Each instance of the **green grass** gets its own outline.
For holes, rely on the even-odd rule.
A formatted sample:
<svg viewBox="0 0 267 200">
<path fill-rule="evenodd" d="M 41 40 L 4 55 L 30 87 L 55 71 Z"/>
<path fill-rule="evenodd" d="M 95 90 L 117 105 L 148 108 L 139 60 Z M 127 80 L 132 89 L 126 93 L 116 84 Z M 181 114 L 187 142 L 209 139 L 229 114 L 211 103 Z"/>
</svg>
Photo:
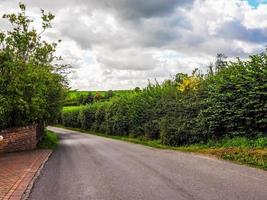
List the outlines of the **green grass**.
<svg viewBox="0 0 267 200">
<path fill-rule="evenodd" d="M 82 105 L 78 106 L 67 106 L 63 107 L 63 112 L 69 112 L 79 110 L 83 108 L 84 106 L 85 108 L 85 105 Z"/>
<path fill-rule="evenodd" d="M 79 105 L 79 100 L 80 96 L 85 96 L 89 94 L 90 93 L 94 95 L 97 93 L 98 93 L 102 96 L 106 96 L 105 95 L 107 91 L 80 91 L 72 90 L 74 91 L 69 91 L 67 95 L 65 100 L 65 104 L 66 106 L 73 105 Z M 127 95 L 133 91 L 130 90 L 114 90 L 113 92 L 114 96 L 123 96 Z"/>
<path fill-rule="evenodd" d="M 206 144 L 197 144 L 185 146 L 175 147 L 170 146 L 161 144 L 159 140 L 148 140 L 140 138 L 132 138 L 124 136 L 115 136 L 98 133 L 92 131 L 88 131 L 77 128 L 71 128 L 58 125 L 58 127 L 66 128 L 72 130 L 104 137 L 125 141 L 129 142 L 143 145 L 156 148 L 181 151 L 188 152 L 193 152 L 208 155 L 214 156 L 218 158 L 232 161 L 236 163 L 243 164 L 262 169 L 267 170 L 267 137 L 260 137 L 256 139 L 249 139 L 242 137 L 228 138 L 218 141 L 210 141 Z"/>
<path fill-rule="evenodd" d="M 254 139 L 250 139 L 243 137 L 225 138 L 223 140 L 219 141 L 212 141 L 208 142 L 207 146 L 210 147 L 234 147 L 251 148 L 258 148 L 267 147 L 267 137 L 261 136 L 263 137 L 261 137 Z"/>
<path fill-rule="evenodd" d="M 51 131 L 47 130 L 45 130 L 45 132 L 42 138 L 39 142 L 37 146 L 39 147 L 37 148 L 44 149 L 54 149 L 58 146 L 59 142 L 59 140 L 58 135 Z"/>
</svg>

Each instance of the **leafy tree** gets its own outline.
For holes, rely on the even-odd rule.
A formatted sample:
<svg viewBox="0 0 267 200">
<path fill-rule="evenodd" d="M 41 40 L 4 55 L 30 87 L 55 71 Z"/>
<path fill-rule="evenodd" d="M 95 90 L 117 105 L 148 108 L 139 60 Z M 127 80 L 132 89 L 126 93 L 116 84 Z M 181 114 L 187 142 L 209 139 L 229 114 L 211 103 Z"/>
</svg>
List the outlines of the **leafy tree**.
<svg viewBox="0 0 267 200">
<path fill-rule="evenodd" d="M 183 73 L 177 73 L 175 76 L 175 82 L 178 84 L 182 83 L 184 79 L 188 78 L 188 75 Z"/>
<path fill-rule="evenodd" d="M 136 93 L 141 91 L 140 87 L 135 87 L 134 89 L 134 93 L 135 91 Z"/>
<path fill-rule="evenodd" d="M 3 18 L 9 20 L 13 28 L 8 31 L 4 31 L 0 32 L 0 99 L 0 112 L 2 113 L 0 121 L 0 128 L 18 126 L 43 121 L 52 120 L 58 117 L 59 113 L 64 97 L 64 93 L 66 86 L 66 80 L 64 75 L 62 75 L 67 66 L 58 64 L 61 58 L 54 55 L 58 43 L 49 43 L 41 39 L 42 35 L 47 29 L 51 27 L 51 22 L 55 16 L 42 10 L 41 9 L 42 31 L 38 33 L 36 29 L 32 26 L 33 22 L 26 14 L 26 6 L 20 2 L 20 12 L 16 13 L 8 14 L 3 15 Z"/>
<path fill-rule="evenodd" d="M 86 95 L 81 94 L 79 97 L 79 101 L 78 99 L 79 103 L 79 105 L 82 105 L 89 104 L 93 103 L 94 99 L 94 97 L 92 93 L 90 92 Z"/>
<path fill-rule="evenodd" d="M 112 90 L 108 90 L 105 94 L 105 97 L 103 98 L 108 99 L 114 96 L 114 94 Z"/>
<path fill-rule="evenodd" d="M 84 104 L 84 95 L 80 95 L 78 99 L 79 104 L 77 105 L 81 105 Z"/>
<path fill-rule="evenodd" d="M 96 93 L 94 96 L 94 101 L 96 102 L 101 100 L 102 98 L 103 100 L 103 95 L 102 97 L 101 93 L 97 92 Z"/>
<path fill-rule="evenodd" d="M 83 103 L 84 104 L 89 104 L 93 103 L 94 99 L 94 95 L 90 92 L 85 96 Z"/>
<path fill-rule="evenodd" d="M 216 56 L 216 60 L 215 63 L 211 63 L 207 66 L 208 70 L 208 74 L 206 75 L 211 76 L 213 76 L 214 75 L 223 69 L 227 67 L 228 63 L 226 60 L 227 58 L 227 56 L 222 53 L 218 53 Z"/>
<path fill-rule="evenodd" d="M 227 61 L 224 60 L 227 59 L 227 55 L 226 57 L 223 53 L 218 53 L 216 57 L 215 67 L 216 71 L 220 71 L 221 70 L 227 66 Z"/>
</svg>

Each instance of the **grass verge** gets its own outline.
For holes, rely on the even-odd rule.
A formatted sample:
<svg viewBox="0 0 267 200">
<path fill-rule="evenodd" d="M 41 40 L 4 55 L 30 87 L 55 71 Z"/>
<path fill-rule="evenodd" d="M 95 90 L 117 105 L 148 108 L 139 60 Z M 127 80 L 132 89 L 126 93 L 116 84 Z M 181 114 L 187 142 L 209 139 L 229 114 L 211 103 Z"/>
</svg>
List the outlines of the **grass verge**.
<svg viewBox="0 0 267 200">
<path fill-rule="evenodd" d="M 138 138 L 132 138 L 124 136 L 115 136 L 98 133 L 77 128 L 73 128 L 61 126 L 62 125 L 57 125 L 57 127 L 64 128 L 85 133 L 115 139 L 143 145 L 156 148 L 174 150 L 189 152 L 199 153 L 207 155 L 211 155 L 221 159 L 229 160 L 241 164 L 245 164 L 254 167 L 262 169 L 267 170 L 267 137 L 262 137 L 253 140 L 241 137 L 231 138 L 226 138 L 220 141 L 211 141 L 207 144 L 197 144 L 185 146 L 175 147 L 170 146 L 161 144 L 159 140 L 146 140 Z"/>
<path fill-rule="evenodd" d="M 58 146 L 59 142 L 59 140 L 58 135 L 51 131 L 47 130 L 45 130 L 45 132 L 43 136 L 39 142 L 37 146 L 38 148 L 43 149 L 54 149 Z"/>
</svg>

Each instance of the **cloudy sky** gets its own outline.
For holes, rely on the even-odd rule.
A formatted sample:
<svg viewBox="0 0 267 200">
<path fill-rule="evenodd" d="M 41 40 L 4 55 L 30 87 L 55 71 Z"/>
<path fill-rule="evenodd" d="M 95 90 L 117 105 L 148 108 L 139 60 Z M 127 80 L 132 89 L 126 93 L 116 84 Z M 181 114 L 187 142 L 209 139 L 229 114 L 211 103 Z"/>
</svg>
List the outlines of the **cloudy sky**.
<svg viewBox="0 0 267 200">
<path fill-rule="evenodd" d="M 263 51 L 267 43 L 267 0 L 67 0 L 25 0 L 21 2 L 26 3 L 28 15 L 37 20 L 40 13 L 40 7 L 56 15 L 52 29 L 45 34 L 45 38 L 51 41 L 62 40 L 57 53 L 63 56 L 65 61 L 73 66 L 70 76 L 70 85 L 73 89 L 88 90 L 128 89 L 136 86 L 143 87 L 147 85 L 148 79 L 161 81 L 179 72 L 191 73 L 193 69 L 197 67 L 205 71 L 205 66 L 213 61 L 217 53 L 224 53 L 230 58 L 240 57 L 244 58 L 249 54 Z M 19 1 L 13 0 L 0 0 L 0 14 L 16 11 Z M 0 20 L 0 29 L 5 30 L 8 26 L 5 20 Z"/>
</svg>

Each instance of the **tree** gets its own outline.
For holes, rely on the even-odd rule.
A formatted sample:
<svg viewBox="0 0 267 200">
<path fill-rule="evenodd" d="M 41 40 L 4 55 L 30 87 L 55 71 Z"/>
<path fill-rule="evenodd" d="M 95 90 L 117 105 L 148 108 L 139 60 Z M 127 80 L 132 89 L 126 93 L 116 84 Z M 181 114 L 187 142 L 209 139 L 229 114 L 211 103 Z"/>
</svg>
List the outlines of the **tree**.
<svg viewBox="0 0 267 200">
<path fill-rule="evenodd" d="M 226 57 L 223 53 L 218 53 L 216 57 L 215 67 L 216 71 L 219 71 L 227 66 L 227 61 L 224 60 L 227 59 L 227 55 Z"/>
<path fill-rule="evenodd" d="M 99 92 L 96 92 L 95 96 L 94 94 L 94 101 L 98 101 L 102 99 L 103 98 L 101 94 Z"/>
<path fill-rule="evenodd" d="M 42 34 L 49 28 L 51 28 L 51 22 L 55 16 L 41 9 L 42 29 L 39 33 L 32 25 L 34 21 L 26 15 L 26 6 L 20 2 L 20 13 L 4 14 L 3 18 L 8 20 L 12 24 L 12 29 L 8 31 L 0 32 L 0 111 L 1 115 L 0 124 L 0 128 L 10 127 L 51 120 L 55 119 L 58 115 L 64 98 L 64 94 L 67 83 L 64 73 L 68 66 L 59 64 L 61 57 L 56 57 L 55 52 L 58 43 L 52 43 L 42 40 Z"/>
<path fill-rule="evenodd" d="M 183 73 L 177 73 L 175 76 L 175 82 L 178 84 L 182 83 L 184 79 L 188 78 L 188 75 Z"/>
<path fill-rule="evenodd" d="M 83 104 L 89 104 L 93 103 L 94 99 L 94 97 L 92 93 L 90 92 L 84 97 L 83 102 Z"/>
<path fill-rule="evenodd" d="M 108 90 L 105 94 L 105 98 L 108 99 L 114 96 L 114 94 L 112 90 Z"/>
<path fill-rule="evenodd" d="M 206 75 L 211 76 L 212 76 L 219 72 L 223 69 L 227 67 L 228 63 L 226 60 L 227 58 L 227 56 L 222 53 L 218 53 L 216 56 L 216 60 L 215 63 L 209 63 L 208 67 L 207 65 L 208 70 L 208 74 Z"/>
<path fill-rule="evenodd" d="M 134 90 L 134 92 L 139 93 L 137 92 L 141 92 L 141 91 L 140 87 L 135 87 Z"/>
</svg>

